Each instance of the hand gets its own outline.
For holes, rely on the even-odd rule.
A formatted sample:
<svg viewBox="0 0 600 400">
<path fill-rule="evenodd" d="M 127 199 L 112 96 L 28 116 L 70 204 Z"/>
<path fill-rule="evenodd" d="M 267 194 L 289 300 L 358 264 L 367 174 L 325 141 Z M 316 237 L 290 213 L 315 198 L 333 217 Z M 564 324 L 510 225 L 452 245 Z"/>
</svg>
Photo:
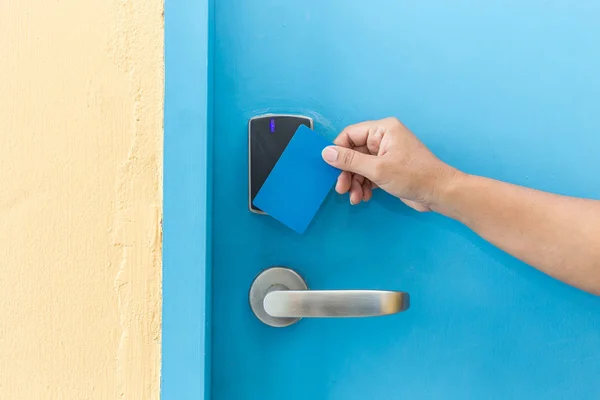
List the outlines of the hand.
<svg viewBox="0 0 600 400">
<path fill-rule="evenodd" d="M 354 205 L 372 198 L 372 189 L 378 187 L 395 196 L 417 211 L 429 211 L 436 200 L 436 194 L 458 171 L 444 163 L 432 154 L 415 135 L 396 118 L 387 118 L 381 120 L 364 122 L 346 127 L 334 141 L 335 146 L 330 146 L 323 150 L 322 157 L 329 164 L 343 171 L 338 178 L 335 190 L 341 194 L 350 192 L 350 203 Z"/>
</svg>

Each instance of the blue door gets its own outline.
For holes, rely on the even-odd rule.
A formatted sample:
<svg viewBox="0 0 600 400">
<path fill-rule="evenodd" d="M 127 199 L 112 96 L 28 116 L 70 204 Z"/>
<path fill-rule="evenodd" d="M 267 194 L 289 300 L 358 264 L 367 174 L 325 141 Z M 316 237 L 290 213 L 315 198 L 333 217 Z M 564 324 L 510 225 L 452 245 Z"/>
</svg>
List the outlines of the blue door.
<svg viewBox="0 0 600 400">
<path fill-rule="evenodd" d="M 217 400 L 260 399 L 600 399 L 600 300 L 551 279 L 486 243 L 461 224 L 432 213 L 417 213 L 380 191 L 370 203 L 351 207 L 347 197 L 331 193 L 304 235 L 296 234 L 268 216 L 248 212 L 248 120 L 264 113 L 301 114 L 314 119 L 314 129 L 332 140 L 346 124 L 396 115 L 442 159 L 464 171 L 563 194 L 600 198 L 600 3 L 588 1 L 495 0 L 491 1 L 324 1 L 216 0 L 211 21 L 209 129 L 211 152 L 207 168 L 212 185 L 209 233 L 211 288 L 209 331 L 210 398 Z M 390 290 L 410 293 L 411 306 L 407 311 L 380 317 L 340 318 L 305 318 L 284 328 L 269 327 L 254 315 L 248 301 L 251 284 L 260 272 L 272 266 L 291 268 L 314 290 Z"/>
</svg>

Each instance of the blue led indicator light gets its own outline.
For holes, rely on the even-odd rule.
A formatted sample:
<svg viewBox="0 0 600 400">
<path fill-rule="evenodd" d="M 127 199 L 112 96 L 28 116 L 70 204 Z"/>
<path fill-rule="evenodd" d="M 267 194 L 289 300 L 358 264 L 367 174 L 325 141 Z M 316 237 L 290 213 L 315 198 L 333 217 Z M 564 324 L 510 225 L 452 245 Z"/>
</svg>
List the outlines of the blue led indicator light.
<svg viewBox="0 0 600 400">
<path fill-rule="evenodd" d="M 270 119 L 270 132 L 273 133 L 275 132 L 275 121 L 274 119 Z"/>
</svg>

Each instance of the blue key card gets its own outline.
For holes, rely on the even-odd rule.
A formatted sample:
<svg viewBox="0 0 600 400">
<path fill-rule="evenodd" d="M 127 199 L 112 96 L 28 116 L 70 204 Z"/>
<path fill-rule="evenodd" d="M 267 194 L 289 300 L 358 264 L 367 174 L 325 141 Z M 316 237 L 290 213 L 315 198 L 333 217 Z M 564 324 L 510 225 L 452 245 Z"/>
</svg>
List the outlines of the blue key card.
<svg viewBox="0 0 600 400">
<path fill-rule="evenodd" d="M 302 124 L 297 130 L 253 201 L 254 205 L 285 225 L 299 233 L 304 233 L 317 211 L 335 183 L 340 171 L 324 162 L 321 153 L 324 148 L 332 144 L 326 139 Z"/>
</svg>

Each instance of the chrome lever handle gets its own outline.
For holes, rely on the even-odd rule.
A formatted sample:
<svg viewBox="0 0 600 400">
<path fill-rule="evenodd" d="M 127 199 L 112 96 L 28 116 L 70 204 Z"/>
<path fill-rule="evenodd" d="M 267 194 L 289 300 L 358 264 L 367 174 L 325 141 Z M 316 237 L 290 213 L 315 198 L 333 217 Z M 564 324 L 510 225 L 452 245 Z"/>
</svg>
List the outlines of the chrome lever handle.
<svg viewBox="0 0 600 400">
<path fill-rule="evenodd" d="M 408 293 L 396 291 L 374 290 L 309 290 L 303 278 L 297 273 L 289 268 L 279 267 L 274 267 L 263 271 L 257 276 L 252 284 L 249 297 L 251 309 L 259 320 L 270 326 L 277 327 L 289 326 L 302 318 L 310 317 L 314 318 L 367 317 L 388 315 L 406 311 L 409 307 L 409 297 Z"/>
<path fill-rule="evenodd" d="M 367 317 L 389 315 L 404 311 L 408 308 L 409 299 L 407 293 L 391 291 L 367 290 L 325 290 L 321 291 L 303 290 L 278 290 L 268 293 L 265 297 L 263 303 L 266 313 L 273 317 L 285 318 L 328 317 Z"/>
</svg>

